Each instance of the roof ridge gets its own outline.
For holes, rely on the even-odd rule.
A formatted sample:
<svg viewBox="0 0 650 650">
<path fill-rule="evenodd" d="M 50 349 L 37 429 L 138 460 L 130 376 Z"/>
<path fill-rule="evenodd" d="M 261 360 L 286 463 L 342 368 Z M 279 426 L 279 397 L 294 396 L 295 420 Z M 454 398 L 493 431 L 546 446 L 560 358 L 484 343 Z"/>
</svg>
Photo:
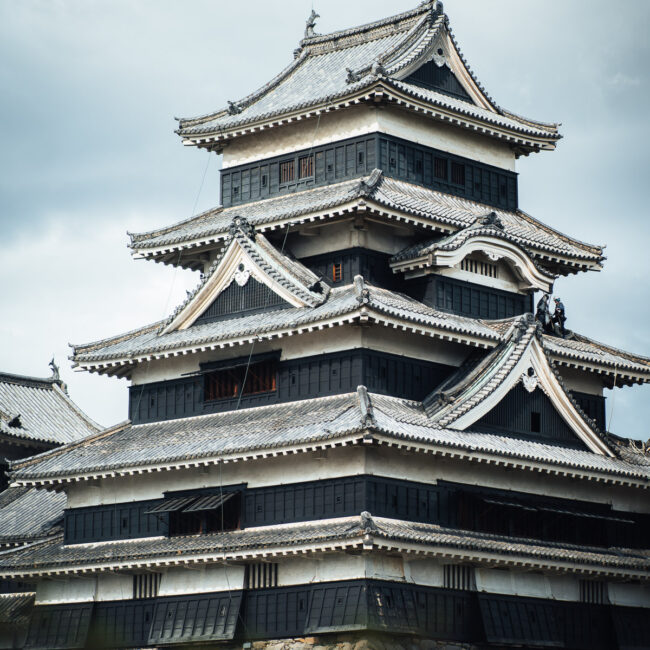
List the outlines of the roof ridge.
<svg viewBox="0 0 650 650">
<path fill-rule="evenodd" d="M 42 378 L 31 376 L 5 372 L 0 371 L 0 383 L 9 383 L 17 385 L 34 387 L 36 388 L 53 389 L 54 385 L 58 385 L 59 380 L 52 377 L 46 378 Z"/>
</svg>

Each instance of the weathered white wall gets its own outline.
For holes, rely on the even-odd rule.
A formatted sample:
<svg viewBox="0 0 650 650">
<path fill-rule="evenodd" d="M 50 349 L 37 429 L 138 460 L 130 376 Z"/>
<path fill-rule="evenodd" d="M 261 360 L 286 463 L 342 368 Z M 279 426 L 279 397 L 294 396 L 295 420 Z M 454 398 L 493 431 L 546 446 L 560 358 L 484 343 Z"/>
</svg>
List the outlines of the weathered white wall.
<svg viewBox="0 0 650 650">
<path fill-rule="evenodd" d="M 440 587 L 444 587 L 444 577 L 443 564 L 433 559 L 410 559 L 405 562 L 405 571 L 407 581 L 424 586 Z"/>
<path fill-rule="evenodd" d="M 47 604 L 89 602 L 95 599 L 97 581 L 95 577 L 88 578 L 65 578 L 39 581 L 36 590 L 35 603 L 38 605 Z"/>
<path fill-rule="evenodd" d="M 517 595 L 526 597 L 547 598 L 552 597 L 552 591 L 547 576 L 537 573 L 521 573 L 498 569 L 475 568 L 475 575 L 477 591 L 502 594 Z"/>
<path fill-rule="evenodd" d="M 106 573 L 97 575 L 97 583 L 96 600 L 99 601 L 125 600 L 133 598 L 133 575 L 129 574 L 116 574 Z"/>
<path fill-rule="evenodd" d="M 461 156 L 513 171 L 515 167 L 515 156 L 508 145 L 487 137 L 425 117 L 416 115 L 406 110 L 391 106 L 377 107 L 367 105 L 353 107 L 322 115 L 319 122 L 317 117 L 239 138 L 225 146 L 223 153 L 223 169 L 323 144 L 378 131 Z"/>
<path fill-rule="evenodd" d="M 609 599 L 611 604 L 623 606 L 642 607 L 650 607 L 650 587 L 641 585 L 618 583 L 609 583 L 608 588 Z"/>
<path fill-rule="evenodd" d="M 159 591 L 159 596 L 169 596 L 199 593 L 219 592 L 233 590 L 241 590 L 244 585 L 244 578 L 245 570 L 244 566 L 234 565 L 210 565 L 193 568 L 170 568 L 163 574 Z"/>
</svg>

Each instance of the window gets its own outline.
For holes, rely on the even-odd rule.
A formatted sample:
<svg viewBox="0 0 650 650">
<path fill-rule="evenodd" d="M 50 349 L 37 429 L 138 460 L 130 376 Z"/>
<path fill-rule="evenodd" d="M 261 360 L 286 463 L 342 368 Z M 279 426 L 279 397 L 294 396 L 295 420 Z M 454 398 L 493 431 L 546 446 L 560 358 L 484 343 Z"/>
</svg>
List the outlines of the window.
<svg viewBox="0 0 650 650">
<path fill-rule="evenodd" d="M 342 281 L 343 277 L 343 270 L 342 265 L 343 264 L 339 263 L 337 264 L 333 264 L 332 269 L 332 278 L 334 282 L 338 282 Z"/>
<path fill-rule="evenodd" d="M 363 167 L 364 163 L 364 153 L 362 152 L 358 152 L 358 165 L 359 167 Z"/>
<path fill-rule="evenodd" d="M 257 563 L 246 566 L 245 585 L 245 589 L 259 589 L 273 587 L 277 587 L 278 583 L 278 563 Z"/>
<path fill-rule="evenodd" d="M 445 565 L 443 568 L 443 583 L 445 588 L 469 591 L 475 590 L 474 571 L 473 567 L 462 565 Z"/>
<path fill-rule="evenodd" d="M 451 183 L 458 185 L 465 185 L 465 168 L 464 164 L 458 163 L 452 161 L 451 166 Z"/>
<path fill-rule="evenodd" d="M 281 162 L 279 166 L 279 181 L 282 185 L 295 180 L 295 173 L 294 160 L 289 161 Z"/>
<path fill-rule="evenodd" d="M 311 177 L 313 176 L 313 155 L 310 155 L 299 158 L 299 178 L 301 179 Z"/>
<path fill-rule="evenodd" d="M 239 195 L 239 188 L 238 186 L 234 186 L 232 192 L 233 190 L 233 196 L 235 196 L 235 197 Z"/>
<path fill-rule="evenodd" d="M 421 174 L 423 170 L 423 164 L 421 159 L 416 159 L 415 162 L 415 170 L 416 174 Z"/>
<path fill-rule="evenodd" d="M 446 181 L 448 177 L 447 163 L 447 159 L 443 158 L 436 157 L 434 160 L 434 174 L 435 178 Z"/>
<path fill-rule="evenodd" d="M 466 258 L 461 261 L 460 266 L 462 270 L 481 275 L 494 278 L 498 278 L 498 265 L 471 258 Z"/>
<path fill-rule="evenodd" d="M 215 371 L 205 375 L 204 386 L 204 401 L 238 398 L 240 394 L 243 396 L 275 391 L 277 387 L 277 360 L 268 360 L 251 364 L 250 366 L 242 365 Z"/>
<path fill-rule="evenodd" d="M 531 432 L 536 433 L 541 433 L 541 412 L 531 411 Z"/>
<path fill-rule="evenodd" d="M 261 185 L 262 187 L 266 187 L 267 185 L 267 175 L 265 174 L 264 173 L 261 177 Z"/>
<path fill-rule="evenodd" d="M 158 595 L 162 574 L 158 573 L 133 574 L 133 598 L 137 599 L 154 598 Z"/>
<path fill-rule="evenodd" d="M 583 580 L 579 580 L 580 594 L 580 601 L 582 602 L 596 604 L 608 604 L 607 585 L 603 581 Z"/>
</svg>

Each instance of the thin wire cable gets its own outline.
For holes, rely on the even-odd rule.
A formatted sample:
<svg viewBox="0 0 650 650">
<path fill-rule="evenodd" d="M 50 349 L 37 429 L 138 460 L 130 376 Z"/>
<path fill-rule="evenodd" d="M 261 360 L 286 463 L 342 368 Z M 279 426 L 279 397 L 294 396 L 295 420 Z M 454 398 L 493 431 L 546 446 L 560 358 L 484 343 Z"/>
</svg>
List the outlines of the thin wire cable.
<svg viewBox="0 0 650 650">
<path fill-rule="evenodd" d="M 615 365 L 615 372 L 612 393 L 612 405 L 610 410 L 610 414 L 609 421 L 607 425 L 607 432 L 610 432 L 613 415 L 614 411 L 616 392 L 615 393 L 616 388 L 617 374 L 617 365 Z"/>
</svg>

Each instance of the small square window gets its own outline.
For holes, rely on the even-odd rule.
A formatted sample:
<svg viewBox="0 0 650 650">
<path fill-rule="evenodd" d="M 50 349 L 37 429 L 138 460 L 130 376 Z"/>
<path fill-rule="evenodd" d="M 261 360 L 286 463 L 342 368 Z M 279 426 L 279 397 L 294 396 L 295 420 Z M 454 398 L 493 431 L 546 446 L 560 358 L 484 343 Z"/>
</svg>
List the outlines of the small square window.
<svg viewBox="0 0 650 650">
<path fill-rule="evenodd" d="M 240 187 L 236 186 L 234 187 L 233 188 L 233 196 L 238 196 L 239 194 L 239 188 Z"/>
<path fill-rule="evenodd" d="M 338 263 L 340 264 L 333 264 L 332 271 L 332 278 L 334 282 L 338 282 L 342 281 L 343 277 L 343 271 L 342 264 Z"/>
</svg>

